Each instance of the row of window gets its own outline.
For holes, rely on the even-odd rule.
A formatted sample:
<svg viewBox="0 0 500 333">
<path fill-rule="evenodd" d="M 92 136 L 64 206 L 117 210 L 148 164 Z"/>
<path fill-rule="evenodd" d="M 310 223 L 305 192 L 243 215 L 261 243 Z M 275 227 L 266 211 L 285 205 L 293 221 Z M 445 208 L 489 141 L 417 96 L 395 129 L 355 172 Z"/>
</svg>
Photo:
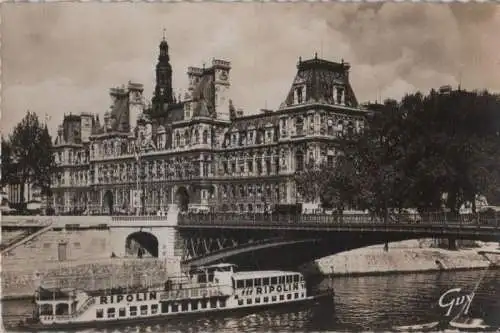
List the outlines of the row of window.
<svg viewBox="0 0 500 333">
<path fill-rule="evenodd" d="M 199 309 L 207 309 L 226 308 L 226 299 L 211 299 L 209 300 L 203 300 L 183 301 L 179 303 L 160 302 L 161 307 L 160 309 L 162 314 L 195 311 Z M 128 308 L 128 317 L 155 315 L 159 313 L 159 304 L 150 304 L 152 305 L 130 306 Z M 117 312 L 117 308 L 108 308 L 105 312 L 103 308 L 96 309 L 96 318 L 103 318 L 106 313 L 106 318 L 122 318 L 127 317 L 127 307 L 119 307 Z"/>
<path fill-rule="evenodd" d="M 257 278 L 253 279 L 237 280 L 236 283 L 236 288 L 247 288 L 256 286 L 266 286 L 271 285 L 296 283 L 302 281 L 303 281 L 303 276 L 296 274 L 295 275 L 281 276 L 277 277 Z"/>
<path fill-rule="evenodd" d="M 248 305 L 252 305 L 254 301 L 255 303 L 256 304 L 261 304 L 261 300 L 260 296 L 255 298 L 247 298 L 246 300 L 246 304 Z M 285 295 L 281 295 L 277 296 L 271 296 L 271 302 L 277 302 L 277 301 L 279 297 L 279 301 L 284 301 L 285 299 Z M 269 303 L 269 296 L 266 296 L 262 298 L 262 302 L 265 303 Z M 244 305 L 244 299 L 239 299 L 238 301 L 238 305 L 240 306 Z M 293 296 L 294 300 L 299 298 L 299 293 L 294 293 Z M 292 294 L 287 294 L 286 297 L 287 301 L 292 299 Z M 305 293 L 301 293 L 300 297 L 303 298 L 305 297 Z"/>
</svg>

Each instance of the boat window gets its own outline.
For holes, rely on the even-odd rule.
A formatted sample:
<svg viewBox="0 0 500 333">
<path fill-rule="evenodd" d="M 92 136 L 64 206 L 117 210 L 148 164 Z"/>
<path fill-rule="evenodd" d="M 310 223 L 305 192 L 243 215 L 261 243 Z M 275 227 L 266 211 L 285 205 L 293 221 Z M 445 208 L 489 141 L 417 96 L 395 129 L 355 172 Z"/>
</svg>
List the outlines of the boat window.
<svg viewBox="0 0 500 333">
<path fill-rule="evenodd" d="M 115 308 L 108 308 L 107 311 L 107 317 L 110 318 L 114 318 L 115 316 Z"/>
<path fill-rule="evenodd" d="M 201 300 L 201 307 L 202 309 L 206 309 L 207 307 L 207 300 Z"/>
<path fill-rule="evenodd" d="M 301 294 L 302 299 L 303 298 L 304 298 L 305 295 L 303 291 Z"/>
<path fill-rule="evenodd" d="M 271 280 L 271 284 L 273 285 L 278 284 L 278 278 L 276 277 L 272 277 Z"/>
<path fill-rule="evenodd" d="M 224 299 L 220 299 L 219 302 L 219 307 L 221 308 L 225 308 L 226 306 L 226 300 Z"/>
<path fill-rule="evenodd" d="M 292 296 L 292 294 L 287 294 L 287 300 L 291 300 Z"/>
<path fill-rule="evenodd" d="M 181 305 L 181 311 L 188 311 L 188 304 L 190 303 L 186 302 L 182 302 Z"/>
<path fill-rule="evenodd" d="M 191 304 L 191 309 L 194 310 L 198 310 L 198 303 L 197 301 L 193 301 Z"/>
<path fill-rule="evenodd" d="M 130 306 L 129 313 L 130 311 L 130 316 L 136 316 L 137 314 L 137 306 Z"/>
<path fill-rule="evenodd" d="M 239 299 L 238 301 L 238 305 L 240 305 L 240 306 L 244 304 L 244 303 L 243 299 Z"/>
<path fill-rule="evenodd" d="M 232 283 L 232 287 L 234 290 L 235 286 L 235 282 L 234 278 L 231 278 Z"/>
<path fill-rule="evenodd" d="M 242 280 L 237 280 L 236 283 L 237 288 L 240 289 L 240 288 L 244 288 L 244 281 Z"/>
<path fill-rule="evenodd" d="M 119 317 L 125 317 L 126 315 L 126 308 L 122 307 L 123 308 L 119 308 Z"/>
<path fill-rule="evenodd" d="M 292 281 L 292 276 L 286 276 L 286 283 L 291 283 Z"/>
<path fill-rule="evenodd" d="M 146 305 L 141 305 L 140 307 L 140 311 L 141 315 L 147 315 L 148 313 L 148 306 Z"/>
<path fill-rule="evenodd" d="M 303 282 L 304 280 L 304 278 L 301 274 L 300 279 L 300 281 Z"/>
<path fill-rule="evenodd" d="M 293 282 L 299 282 L 299 275 L 294 275 L 293 278 Z"/>
<path fill-rule="evenodd" d="M 245 281 L 245 287 L 253 287 L 253 279 L 248 279 L 246 280 Z"/>
<path fill-rule="evenodd" d="M 178 312 L 178 304 L 172 304 L 171 309 L 172 312 Z"/>
<path fill-rule="evenodd" d="M 169 308 L 169 304 L 166 302 L 161 302 L 161 312 L 164 313 L 168 313 L 169 311 L 168 306 Z"/>
<path fill-rule="evenodd" d="M 104 312 L 102 308 L 100 309 L 96 309 L 96 318 L 103 318 L 104 314 Z"/>
<path fill-rule="evenodd" d="M 268 298 L 267 296 L 263 298 L 264 303 L 268 303 L 269 301 L 269 296 Z"/>
<path fill-rule="evenodd" d="M 277 296 L 272 296 L 271 299 L 272 302 L 276 302 L 277 300 Z"/>
<path fill-rule="evenodd" d="M 158 304 L 152 304 L 151 307 L 151 314 L 156 314 L 158 311 Z"/>
<path fill-rule="evenodd" d="M 264 278 L 263 281 L 263 285 L 265 286 L 269 285 L 270 279 L 268 278 Z"/>
<path fill-rule="evenodd" d="M 281 301 L 285 300 L 284 299 L 284 295 L 279 295 L 280 302 Z"/>
<path fill-rule="evenodd" d="M 250 298 L 248 299 L 247 300 L 247 304 L 252 304 L 252 299 Z"/>
<path fill-rule="evenodd" d="M 262 282 L 260 278 L 256 279 L 255 280 L 255 286 L 261 286 L 262 285 L 261 282 Z"/>
<path fill-rule="evenodd" d="M 256 297 L 255 299 L 255 303 L 257 304 L 262 302 L 261 301 L 260 297 Z"/>
<path fill-rule="evenodd" d="M 295 292 L 294 297 L 296 300 L 299 296 L 299 294 L 297 293 L 296 294 Z"/>
<path fill-rule="evenodd" d="M 284 284 L 285 282 L 285 277 L 281 276 L 277 279 L 279 279 L 279 284 Z"/>
<path fill-rule="evenodd" d="M 211 299 L 210 302 L 210 308 L 212 308 L 212 309 L 217 307 L 217 303 L 216 299 Z"/>
</svg>

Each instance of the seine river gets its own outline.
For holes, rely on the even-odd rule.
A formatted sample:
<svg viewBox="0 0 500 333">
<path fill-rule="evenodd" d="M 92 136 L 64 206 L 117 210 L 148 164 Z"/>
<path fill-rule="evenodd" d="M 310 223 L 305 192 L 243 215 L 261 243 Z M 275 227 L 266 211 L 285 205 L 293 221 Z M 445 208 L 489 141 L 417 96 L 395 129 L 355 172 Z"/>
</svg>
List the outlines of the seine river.
<svg viewBox="0 0 500 333">
<path fill-rule="evenodd" d="M 476 318 L 482 318 L 486 324 L 500 328 L 500 270 L 489 270 L 485 276 L 482 270 L 461 272 L 425 273 L 421 274 L 334 278 L 333 282 L 335 290 L 334 305 L 326 306 L 317 306 L 306 309 L 283 308 L 251 314 L 228 315 L 211 318 L 196 318 L 172 319 L 160 325 L 121 326 L 113 329 L 105 329 L 83 330 L 79 332 L 192 332 L 255 332 L 298 331 L 302 332 L 333 331 L 389 331 L 393 325 L 409 325 L 433 321 L 447 311 L 438 306 L 438 301 L 441 295 L 452 288 L 463 288 L 470 292 L 479 279 L 484 275 L 470 308 L 471 315 Z M 7 301 L 2 304 L 4 322 L 19 321 L 19 315 L 30 313 L 30 304 L 26 301 Z M 331 283 L 326 278 L 321 284 Z"/>
</svg>

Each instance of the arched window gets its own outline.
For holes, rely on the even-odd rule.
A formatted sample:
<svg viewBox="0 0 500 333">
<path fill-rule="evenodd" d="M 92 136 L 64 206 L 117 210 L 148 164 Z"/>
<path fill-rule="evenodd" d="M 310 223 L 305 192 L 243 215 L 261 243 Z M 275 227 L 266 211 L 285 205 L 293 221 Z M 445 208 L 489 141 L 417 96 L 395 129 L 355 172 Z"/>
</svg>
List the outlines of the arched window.
<svg viewBox="0 0 500 333">
<path fill-rule="evenodd" d="M 296 120 L 296 135 L 303 135 L 303 121 L 302 117 L 298 116 L 295 120 Z"/>
<path fill-rule="evenodd" d="M 203 144 L 207 144 L 208 142 L 208 131 L 206 130 L 204 130 L 202 134 L 202 139 Z"/>
<path fill-rule="evenodd" d="M 304 168 L 304 156 L 302 151 L 300 150 L 299 149 L 296 153 L 295 157 L 296 167 L 296 171 L 302 171 Z"/>
<path fill-rule="evenodd" d="M 193 139 L 195 140 L 194 144 L 198 144 L 199 142 L 199 138 L 200 140 L 199 136 L 199 132 L 196 128 L 194 135 L 195 138 Z"/>
<path fill-rule="evenodd" d="M 176 141 L 175 141 L 176 143 L 176 147 L 180 147 L 180 135 L 178 131 L 176 134 Z"/>
</svg>

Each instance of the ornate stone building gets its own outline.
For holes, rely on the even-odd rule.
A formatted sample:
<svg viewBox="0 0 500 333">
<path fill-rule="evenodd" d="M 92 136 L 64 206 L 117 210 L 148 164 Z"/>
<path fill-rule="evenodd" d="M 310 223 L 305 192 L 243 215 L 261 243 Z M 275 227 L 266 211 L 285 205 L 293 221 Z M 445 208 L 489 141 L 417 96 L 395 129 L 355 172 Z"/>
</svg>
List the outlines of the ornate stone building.
<svg viewBox="0 0 500 333">
<path fill-rule="evenodd" d="M 347 132 L 362 130 L 368 110 L 359 106 L 349 80 L 350 64 L 343 62 L 337 63 L 316 58 L 298 62 L 296 75 L 286 98 L 277 110 L 261 110 L 260 114 L 244 115 L 242 109 L 236 109 L 230 98 L 230 62 L 214 59 L 209 68 L 188 67 L 189 85 L 185 94 L 176 98 L 172 89 L 172 71 L 169 59 L 167 42 L 163 40 L 158 48 L 160 52 L 156 69 L 156 85 L 151 105 L 145 105 L 142 85 L 133 83 L 110 91 L 112 105 L 101 123 L 98 117 L 85 113 L 65 116 L 55 142 L 55 154 L 58 168 L 54 175 L 54 205 L 58 214 L 73 211 L 92 213 L 137 213 L 137 206 L 143 205 L 145 213 L 155 213 L 171 202 L 178 202 L 182 208 L 210 206 L 220 210 L 241 211 L 262 211 L 265 205 L 276 203 L 293 203 L 302 201 L 293 181 L 294 173 L 301 170 L 312 161 L 333 164 L 338 151 L 338 138 Z"/>
</svg>

